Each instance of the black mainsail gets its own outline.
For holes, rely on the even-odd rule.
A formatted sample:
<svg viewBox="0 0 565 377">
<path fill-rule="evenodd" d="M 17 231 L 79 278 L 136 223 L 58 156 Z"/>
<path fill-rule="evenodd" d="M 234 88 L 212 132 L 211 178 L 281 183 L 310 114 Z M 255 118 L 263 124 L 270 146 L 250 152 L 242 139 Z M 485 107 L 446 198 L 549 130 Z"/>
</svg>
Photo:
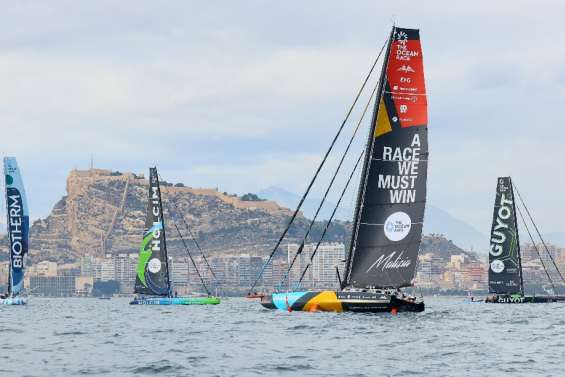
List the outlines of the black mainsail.
<svg viewBox="0 0 565 377">
<path fill-rule="evenodd" d="M 165 227 L 164 223 L 160 188 L 157 170 L 155 167 L 150 169 L 149 186 L 149 202 L 148 202 L 144 236 L 140 248 L 134 292 L 139 294 L 163 296 L 171 296 L 171 291 L 165 234 Z"/>
<path fill-rule="evenodd" d="M 516 211 L 516 205 L 511 177 L 500 177 L 498 180 L 494 207 L 489 254 L 489 292 L 499 294 L 519 294 L 524 295 L 522 271 L 519 240 Z"/>
<path fill-rule="evenodd" d="M 341 287 L 366 288 L 396 288 L 411 286 L 415 276 L 425 208 L 428 155 L 427 128 L 427 102 L 419 30 L 394 27 L 391 33 L 374 110 L 355 212 L 353 235 L 347 262 L 345 280 Z"/>
</svg>

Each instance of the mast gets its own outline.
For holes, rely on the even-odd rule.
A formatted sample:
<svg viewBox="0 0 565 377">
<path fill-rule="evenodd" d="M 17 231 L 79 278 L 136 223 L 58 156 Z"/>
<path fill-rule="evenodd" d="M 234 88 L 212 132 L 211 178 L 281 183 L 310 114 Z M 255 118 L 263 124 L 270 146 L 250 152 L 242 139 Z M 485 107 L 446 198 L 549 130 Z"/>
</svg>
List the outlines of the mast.
<svg viewBox="0 0 565 377">
<path fill-rule="evenodd" d="M 354 218 L 354 228 L 347 261 L 343 287 L 366 288 L 398 288 L 412 285 L 416 269 L 425 207 L 428 154 L 427 133 L 427 104 L 419 30 L 392 27 L 385 61 L 383 66 L 370 129 Z"/>
<path fill-rule="evenodd" d="M 154 167 L 157 188 L 159 205 L 160 209 L 161 217 L 162 228 L 163 238 L 162 240 L 163 244 L 163 250 L 165 261 L 165 269 L 168 291 L 168 296 L 172 296 L 172 288 L 170 280 L 169 265 L 167 248 L 166 243 L 166 234 L 163 208 L 162 203 L 162 198 L 161 194 L 159 176 L 157 172 L 157 168 Z"/>
<path fill-rule="evenodd" d="M 516 212 L 516 201 L 514 200 L 512 204 L 513 208 L 514 218 L 514 224 L 516 231 L 517 252 L 518 256 L 518 264 L 520 280 L 520 294 L 524 297 L 524 293 L 523 272 L 521 254 L 520 243 L 518 228 Z M 511 190 L 512 198 L 514 198 L 514 186 L 510 177 L 510 186 Z"/>
<path fill-rule="evenodd" d="M 9 218 L 8 199 L 7 172 L 7 167 L 5 162 L 3 167 L 4 177 L 4 189 L 6 209 L 6 222 L 7 232 L 9 244 L 11 243 L 10 233 Z M 9 257 L 8 280 L 8 287 L 7 294 L 11 296 L 12 278 L 11 270 L 12 262 L 12 257 L 11 252 L 8 252 Z"/>
</svg>

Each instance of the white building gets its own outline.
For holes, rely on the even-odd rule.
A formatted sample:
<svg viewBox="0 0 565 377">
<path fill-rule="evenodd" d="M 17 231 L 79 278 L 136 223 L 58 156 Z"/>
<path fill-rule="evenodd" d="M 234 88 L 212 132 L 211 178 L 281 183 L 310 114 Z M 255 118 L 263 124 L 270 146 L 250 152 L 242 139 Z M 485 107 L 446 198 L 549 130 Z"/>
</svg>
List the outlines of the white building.
<svg viewBox="0 0 565 377">
<path fill-rule="evenodd" d="M 310 265 L 307 271 L 304 275 L 301 286 L 307 288 L 323 288 L 334 289 L 338 287 L 339 283 L 336 271 L 338 267 L 343 279 L 343 274 L 345 267 L 345 245 L 342 243 L 321 243 L 313 258 L 311 258 L 317 244 L 313 243 L 305 245 L 301 253 L 297 258 L 289 276 L 291 288 L 299 280 L 309 263 Z M 289 266 L 300 247 L 298 244 L 288 244 L 287 247 Z"/>
</svg>

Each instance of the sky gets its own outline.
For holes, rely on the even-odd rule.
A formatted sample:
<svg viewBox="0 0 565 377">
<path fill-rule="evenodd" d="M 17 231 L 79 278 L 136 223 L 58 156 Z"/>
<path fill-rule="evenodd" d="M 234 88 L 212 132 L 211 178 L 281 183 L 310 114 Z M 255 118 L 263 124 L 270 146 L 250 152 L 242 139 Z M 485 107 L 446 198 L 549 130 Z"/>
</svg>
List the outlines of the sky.
<svg viewBox="0 0 565 377">
<path fill-rule="evenodd" d="M 148 166 L 157 165 L 164 179 L 197 187 L 215 187 L 231 193 L 255 192 L 271 185 L 302 193 L 344 117 L 362 81 L 394 22 L 401 27 L 420 28 L 429 106 L 430 157 L 427 200 L 488 235 L 497 176 L 512 175 L 542 229 L 547 232 L 563 231 L 561 213 L 565 212 L 563 163 L 565 158 L 562 108 L 565 103 L 565 29 L 561 27 L 565 4 L 560 1 L 354 1 L 132 1 L 0 1 L 0 21 L 0 154 L 16 156 L 23 172 L 33 218 L 44 217 L 65 193 L 65 180 L 70 169 L 88 169 L 92 154 L 95 167 L 146 173 Z M 313 193 L 320 196 L 361 112 L 356 110 Z M 354 148 L 357 154 L 367 133 L 366 126 L 360 132 Z M 349 157 L 338 183 L 342 185 L 354 159 Z M 354 198 L 351 193 L 344 204 L 351 206 Z"/>
</svg>

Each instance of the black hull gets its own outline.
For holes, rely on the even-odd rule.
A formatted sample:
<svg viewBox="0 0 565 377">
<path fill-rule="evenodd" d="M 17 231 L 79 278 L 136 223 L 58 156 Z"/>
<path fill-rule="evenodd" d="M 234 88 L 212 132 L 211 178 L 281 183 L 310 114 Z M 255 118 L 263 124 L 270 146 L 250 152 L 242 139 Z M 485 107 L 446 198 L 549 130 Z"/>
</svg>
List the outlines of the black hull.
<svg viewBox="0 0 565 377">
<path fill-rule="evenodd" d="M 318 311 L 339 312 L 376 313 L 390 312 L 394 313 L 399 312 L 421 312 L 425 310 L 425 305 L 423 301 L 416 301 L 415 299 L 406 297 L 399 297 L 386 293 L 362 292 L 346 292 L 324 291 L 310 292 L 300 292 L 278 293 L 271 295 L 265 295 L 261 300 L 261 305 L 268 309 L 277 309 L 287 311 L 305 311 L 314 312 Z"/>
<path fill-rule="evenodd" d="M 554 303 L 561 302 L 565 303 L 565 296 L 521 296 L 499 295 L 501 296 L 490 297 L 485 300 L 486 303 L 507 304 L 512 304 L 535 303 Z"/>
</svg>

